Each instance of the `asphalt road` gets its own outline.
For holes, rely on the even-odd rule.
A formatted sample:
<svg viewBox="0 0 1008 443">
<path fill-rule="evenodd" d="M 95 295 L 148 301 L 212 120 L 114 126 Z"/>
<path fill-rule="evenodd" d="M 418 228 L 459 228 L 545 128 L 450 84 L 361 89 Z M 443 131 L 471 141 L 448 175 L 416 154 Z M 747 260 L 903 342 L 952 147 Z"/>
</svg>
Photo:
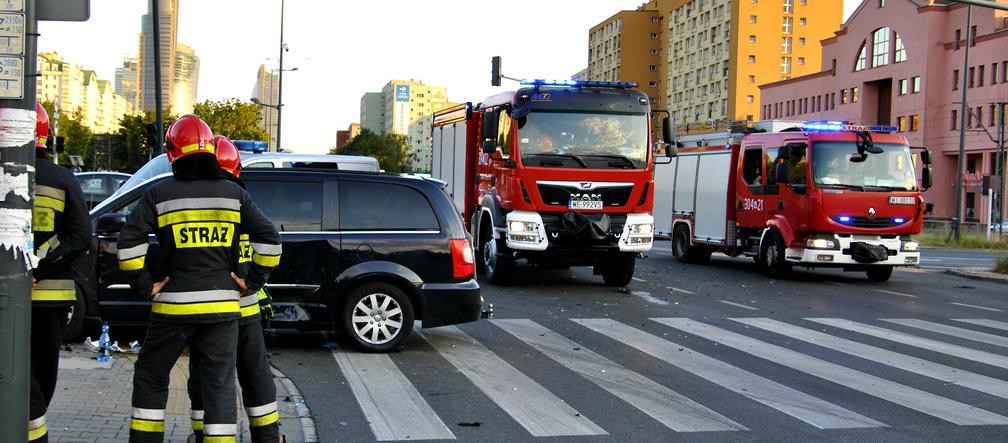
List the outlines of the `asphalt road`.
<svg viewBox="0 0 1008 443">
<path fill-rule="evenodd" d="M 869 283 L 862 274 L 832 270 L 798 271 L 789 280 L 773 280 L 758 271 L 752 260 L 717 256 L 707 265 L 680 265 L 670 254 L 658 248 L 639 262 L 635 281 L 625 290 L 606 287 L 586 267 L 552 271 L 520 266 L 514 283 L 504 288 L 483 284 L 485 298 L 496 305 L 496 319 L 451 327 L 426 329 L 413 334 L 402 351 L 386 355 L 363 355 L 335 345 L 329 333 L 284 334 L 271 341 L 272 362 L 296 383 L 313 415 L 322 442 L 430 439 L 474 441 L 887 441 L 1006 441 L 1008 430 L 1008 285 L 961 279 L 933 269 L 899 270 L 888 283 Z M 927 250 L 923 256 L 938 259 L 936 266 L 971 265 L 984 256 L 958 251 Z"/>
</svg>

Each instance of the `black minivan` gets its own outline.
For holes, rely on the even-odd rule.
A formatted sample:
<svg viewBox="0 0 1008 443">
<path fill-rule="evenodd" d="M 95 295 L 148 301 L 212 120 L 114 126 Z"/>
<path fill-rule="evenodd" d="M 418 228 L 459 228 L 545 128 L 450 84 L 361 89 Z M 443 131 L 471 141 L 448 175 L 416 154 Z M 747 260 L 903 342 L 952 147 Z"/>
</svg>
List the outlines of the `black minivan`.
<svg viewBox="0 0 1008 443">
<path fill-rule="evenodd" d="M 276 312 L 273 328 L 340 329 L 361 351 L 384 352 L 396 348 L 411 332 L 415 318 L 426 328 L 475 321 L 483 314 L 483 301 L 475 275 L 472 247 L 456 210 L 438 182 L 416 176 L 322 170 L 284 169 L 266 170 L 246 169 L 241 176 L 255 203 L 277 227 L 283 239 L 283 253 L 279 266 L 273 271 L 268 284 Z M 119 230 L 145 190 L 167 178 L 167 174 L 150 180 L 107 201 L 91 212 L 97 243 L 95 283 L 87 304 L 89 316 L 120 324 L 142 324 L 147 321 L 151 300 L 131 290 L 116 260 L 116 241 Z M 152 234 L 146 262 L 155 278 L 159 275 L 156 240 Z"/>
</svg>

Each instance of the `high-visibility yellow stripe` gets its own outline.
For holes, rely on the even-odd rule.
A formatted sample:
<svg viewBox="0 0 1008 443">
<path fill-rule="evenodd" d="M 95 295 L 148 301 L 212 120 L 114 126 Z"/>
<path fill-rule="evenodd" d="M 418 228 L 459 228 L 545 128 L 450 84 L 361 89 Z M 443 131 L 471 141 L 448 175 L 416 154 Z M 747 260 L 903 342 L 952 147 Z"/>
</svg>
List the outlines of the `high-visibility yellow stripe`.
<svg viewBox="0 0 1008 443">
<path fill-rule="evenodd" d="M 252 261 L 256 264 L 266 267 L 274 267 L 278 265 L 280 261 L 281 256 L 270 256 L 253 253 L 252 256 Z"/>
<path fill-rule="evenodd" d="M 143 432 L 164 433 L 164 421 L 155 421 L 132 418 L 131 420 L 130 429 Z"/>
<path fill-rule="evenodd" d="M 211 314 L 234 313 L 240 312 L 240 306 L 237 300 L 231 301 L 204 303 L 182 304 L 171 304 L 154 302 L 152 305 L 152 313 L 167 315 L 188 315 Z"/>
<path fill-rule="evenodd" d="M 162 227 L 176 223 L 196 221 L 220 221 L 237 223 L 241 223 L 241 216 L 239 211 L 224 209 L 195 209 L 191 210 L 183 210 L 168 213 L 158 216 L 158 226 Z"/>
<path fill-rule="evenodd" d="M 202 431 L 204 426 L 203 421 L 201 420 L 191 420 L 191 426 L 192 430 L 197 431 Z"/>
<path fill-rule="evenodd" d="M 47 142 L 47 137 L 39 136 L 37 140 L 37 146 L 40 145 L 44 146 Z"/>
<path fill-rule="evenodd" d="M 76 291 L 72 289 L 67 290 L 65 289 L 39 289 L 37 288 L 32 290 L 32 294 L 31 299 L 34 301 L 76 301 Z"/>
<path fill-rule="evenodd" d="M 236 436 L 212 436 L 204 435 L 203 440 L 204 443 L 236 443 Z"/>
<path fill-rule="evenodd" d="M 261 427 L 269 425 L 275 423 L 279 420 L 279 415 L 277 411 L 258 417 L 249 417 L 250 427 Z"/>
<path fill-rule="evenodd" d="M 184 146 L 178 149 L 183 153 L 188 153 L 201 150 L 211 153 L 215 153 L 215 147 L 212 143 L 208 142 L 204 142 L 203 144 L 199 143 L 196 143 Z"/>
<path fill-rule="evenodd" d="M 38 207 L 45 208 L 50 208 L 55 210 L 62 213 L 65 209 L 65 201 L 57 199 L 52 197 L 36 195 L 34 204 Z"/>
<path fill-rule="evenodd" d="M 240 308 L 241 316 L 244 317 L 249 317 L 257 315 L 261 312 L 258 304 L 256 304 L 251 306 Z"/>
<path fill-rule="evenodd" d="M 143 269 L 145 265 L 145 256 L 141 256 L 132 259 L 124 260 L 119 261 L 119 269 L 123 271 L 133 271 Z"/>
<path fill-rule="evenodd" d="M 28 429 L 28 442 L 34 441 L 46 436 L 48 431 L 47 424 L 43 424 L 39 427 L 34 429 Z"/>
<path fill-rule="evenodd" d="M 62 189 L 54 187 L 37 184 L 35 190 L 35 196 L 45 196 L 54 198 L 61 201 L 66 201 L 66 192 Z"/>
</svg>

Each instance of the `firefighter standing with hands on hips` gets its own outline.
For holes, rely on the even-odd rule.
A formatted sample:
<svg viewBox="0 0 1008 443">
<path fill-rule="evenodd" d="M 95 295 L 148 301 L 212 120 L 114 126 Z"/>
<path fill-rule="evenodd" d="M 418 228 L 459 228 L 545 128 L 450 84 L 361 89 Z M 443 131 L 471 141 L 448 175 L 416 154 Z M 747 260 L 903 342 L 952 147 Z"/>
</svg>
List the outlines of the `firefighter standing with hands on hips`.
<svg viewBox="0 0 1008 443">
<path fill-rule="evenodd" d="M 185 346 L 199 362 L 200 391 L 204 405 L 203 435 L 206 442 L 235 442 L 237 433 L 235 372 L 241 297 L 255 293 L 264 285 L 272 268 L 279 262 L 281 251 L 280 237 L 276 229 L 254 204 L 246 190 L 227 180 L 217 162 L 211 129 L 195 115 L 184 115 L 171 125 L 166 134 L 165 150 L 174 175 L 145 192 L 120 232 L 118 242 L 119 268 L 128 274 L 132 289 L 153 298 L 147 334 L 134 368 L 130 442 L 163 442 L 170 371 Z M 155 281 L 144 266 L 149 234 L 155 234 L 160 247 L 160 268 L 164 274 Z M 245 278 L 235 275 L 240 253 L 239 237 L 248 233 L 252 252 L 252 260 Z"/>
<path fill-rule="evenodd" d="M 278 407 L 276 401 L 276 390 L 265 347 L 262 323 L 272 318 L 272 307 L 265 289 L 261 288 L 257 293 L 243 295 L 240 300 L 241 319 L 238 326 L 237 357 L 237 375 L 247 416 L 249 420 L 251 440 L 256 443 L 280 441 Z M 188 383 L 188 390 L 192 408 L 191 417 L 192 426 L 197 442 L 204 441 L 203 429 L 205 412 L 200 387 L 202 383 L 199 370 L 200 362 L 198 355 L 194 353 L 190 358 L 190 377 Z M 244 188 L 244 184 L 240 181 L 241 167 L 240 153 L 236 146 L 226 137 L 218 135 L 214 138 L 217 160 L 229 180 Z M 241 252 L 237 275 L 244 278 L 253 259 L 249 234 L 239 233 Z"/>
<path fill-rule="evenodd" d="M 59 348 L 62 343 L 70 306 L 75 304 L 77 297 L 72 266 L 73 259 L 85 252 L 90 245 L 92 233 L 88 212 L 80 186 L 70 171 L 51 162 L 46 144 L 49 133 L 49 118 L 45 109 L 37 102 L 36 151 L 35 173 L 36 181 L 32 225 L 35 254 L 40 260 L 33 274 L 31 325 L 30 396 L 29 407 L 28 440 L 32 442 L 48 442 L 45 413 L 54 393 L 57 381 L 59 357 Z"/>
</svg>

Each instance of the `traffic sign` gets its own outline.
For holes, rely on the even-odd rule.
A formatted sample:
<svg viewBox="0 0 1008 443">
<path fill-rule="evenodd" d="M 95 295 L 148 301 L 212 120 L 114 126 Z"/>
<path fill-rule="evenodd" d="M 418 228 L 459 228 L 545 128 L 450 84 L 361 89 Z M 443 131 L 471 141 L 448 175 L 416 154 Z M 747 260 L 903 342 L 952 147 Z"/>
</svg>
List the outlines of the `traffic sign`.
<svg viewBox="0 0 1008 443">
<path fill-rule="evenodd" d="M 0 0 L 0 11 L 24 12 L 25 4 L 24 0 Z"/>
<path fill-rule="evenodd" d="M 14 57 L 0 56 L 0 99 L 19 99 L 23 98 L 24 90 L 23 84 L 24 78 L 23 66 L 24 62 L 22 57 Z"/>
<path fill-rule="evenodd" d="M 0 14 L 0 54 L 24 56 L 25 19 L 24 14 L 4 12 Z"/>
</svg>

